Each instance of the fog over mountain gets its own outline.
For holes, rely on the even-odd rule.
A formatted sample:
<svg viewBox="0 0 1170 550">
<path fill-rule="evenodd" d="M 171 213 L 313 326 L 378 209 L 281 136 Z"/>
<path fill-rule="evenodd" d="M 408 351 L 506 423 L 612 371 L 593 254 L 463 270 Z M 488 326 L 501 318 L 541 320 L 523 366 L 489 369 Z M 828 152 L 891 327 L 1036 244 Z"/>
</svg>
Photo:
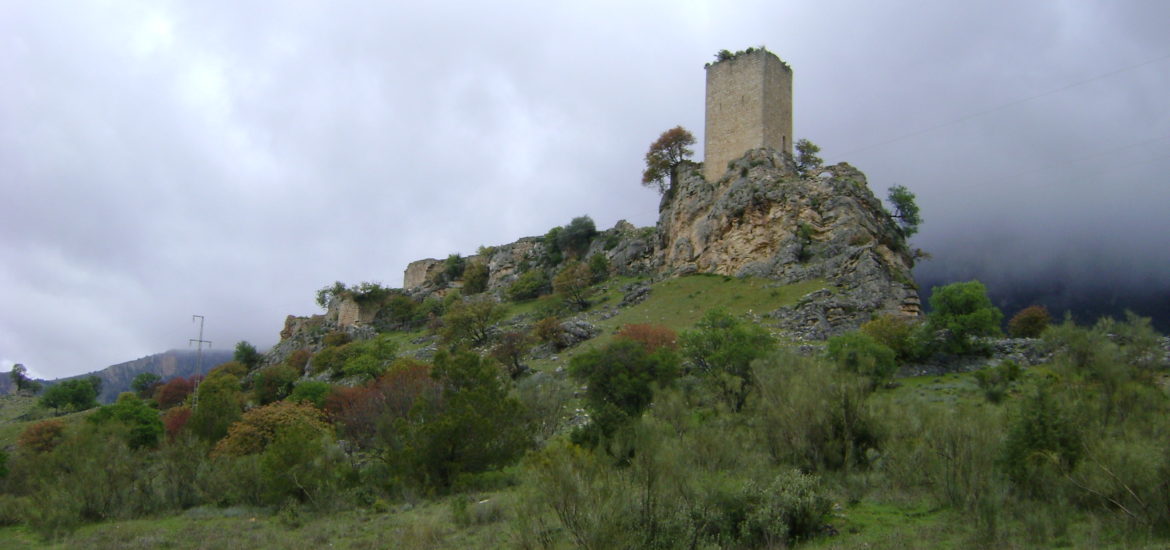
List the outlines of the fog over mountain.
<svg viewBox="0 0 1170 550">
<path fill-rule="evenodd" d="M 314 313 L 313 291 L 336 280 L 400 285 L 406 263 L 539 234 L 587 213 L 604 229 L 621 219 L 648 226 L 657 219 L 658 196 L 639 185 L 643 153 L 661 131 L 679 124 L 703 133 L 704 64 L 719 50 L 765 45 L 794 68 L 795 132 L 821 145 L 827 163 L 847 161 L 865 172 L 879 196 L 896 183 L 915 191 L 926 221 L 914 243 L 935 255 L 915 271 L 922 286 L 979 277 L 1008 310 L 1038 300 L 1055 307 L 1131 309 L 1166 316 L 1170 221 L 1170 119 L 1166 108 L 1170 90 L 1170 4 L 1144 1 L 1020 2 L 596 2 L 568 5 L 535 2 L 451 3 L 148 1 L 55 3 L 18 0 L 0 4 L 0 198 L 0 371 L 19 361 L 40 379 L 76 374 L 185 344 L 198 333 L 191 314 L 207 316 L 206 339 L 227 350 L 242 339 L 263 347 L 275 342 L 285 315 Z"/>
</svg>

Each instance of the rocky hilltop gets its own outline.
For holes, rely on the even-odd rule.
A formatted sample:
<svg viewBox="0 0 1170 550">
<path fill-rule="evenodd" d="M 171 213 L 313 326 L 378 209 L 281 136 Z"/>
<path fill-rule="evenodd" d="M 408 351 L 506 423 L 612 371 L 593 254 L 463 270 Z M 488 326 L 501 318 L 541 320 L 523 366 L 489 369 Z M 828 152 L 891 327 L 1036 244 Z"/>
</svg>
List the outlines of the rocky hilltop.
<svg viewBox="0 0 1170 550">
<path fill-rule="evenodd" d="M 920 315 L 920 303 L 911 272 L 913 260 L 899 228 L 869 188 L 863 173 L 844 163 L 801 174 L 789 155 L 770 149 L 754 149 L 729 164 L 723 176 L 715 182 L 705 180 L 700 164 L 688 163 L 681 166 L 677 184 L 661 199 L 659 219 L 655 227 L 637 228 L 624 220 L 594 237 L 580 257 L 604 256 L 612 274 L 650 276 L 656 279 L 702 273 L 773 279 L 780 285 L 822 279 L 826 287 L 805 296 L 797 305 L 765 314 L 769 325 L 798 339 L 820 339 L 855 328 L 877 314 Z M 353 333 L 370 332 L 383 306 L 377 302 L 361 302 L 346 295 L 332 302 L 324 316 L 288 317 L 276 354 L 302 347 L 314 348 L 319 335 L 338 328 Z M 487 291 L 501 297 L 523 272 L 536 268 L 556 272 L 548 263 L 549 244 L 544 237 L 524 237 L 512 243 L 481 249 L 480 253 L 463 260 L 487 266 Z M 445 261 L 431 258 L 412 262 L 405 270 L 402 293 L 418 300 L 459 289 L 466 281 L 444 277 Z"/>
</svg>

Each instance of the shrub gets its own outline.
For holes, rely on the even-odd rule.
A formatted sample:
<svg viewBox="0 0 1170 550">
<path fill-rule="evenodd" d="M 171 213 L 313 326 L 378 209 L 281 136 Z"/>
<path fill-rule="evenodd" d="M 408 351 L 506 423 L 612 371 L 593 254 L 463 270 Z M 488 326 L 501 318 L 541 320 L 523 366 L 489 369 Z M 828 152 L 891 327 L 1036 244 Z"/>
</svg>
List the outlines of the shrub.
<svg viewBox="0 0 1170 550">
<path fill-rule="evenodd" d="M 543 252 L 541 258 L 541 263 L 545 266 L 551 268 L 560 264 L 564 258 L 563 253 L 560 247 L 560 235 L 565 228 L 558 226 L 549 230 L 543 238 L 542 242 L 543 246 Z"/>
<path fill-rule="evenodd" d="M 560 250 L 575 258 L 582 258 L 587 250 L 592 239 L 598 234 L 593 220 L 587 216 L 581 216 L 573 219 L 557 236 L 557 240 Z"/>
<path fill-rule="evenodd" d="M 829 470 L 846 470 L 868 466 L 872 452 L 879 449 L 883 436 L 883 426 L 867 401 L 873 390 L 869 380 L 822 359 L 802 356 L 787 352 L 777 352 L 754 364 L 754 372 L 758 390 L 752 413 L 757 419 L 765 446 L 775 462 L 795 465 L 806 471 Z"/>
<path fill-rule="evenodd" d="M 443 325 L 440 335 L 445 343 L 452 346 L 464 345 L 479 346 L 486 344 L 490 340 L 494 326 L 503 318 L 506 310 L 490 296 L 481 296 L 473 299 L 460 300 L 451 305 L 447 312 L 443 317 Z"/>
<path fill-rule="evenodd" d="M 648 353 L 653 353 L 661 348 L 667 348 L 673 350 L 678 350 L 678 335 L 674 330 L 662 325 L 644 324 L 626 324 L 615 334 L 615 338 L 630 340 L 641 344 Z"/>
<path fill-rule="evenodd" d="M 1048 311 L 1044 306 L 1038 305 L 1034 305 L 1023 309 L 1010 319 L 1008 323 L 1008 331 L 1011 336 L 1018 338 L 1037 338 L 1048 327 L 1051 321 L 1051 317 Z"/>
<path fill-rule="evenodd" d="M 19 447 L 37 453 L 46 453 L 52 451 L 64 436 L 65 424 L 63 420 L 44 420 L 28 426 L 20 435 L 17 442 Z"/>
<path fill-rule="evenodd" d="M 161 378 L 158 374 L 151 372 L 144 372 L 137 375 L 133 380 L 131 384 L 131 389 L 133 389 L 140 398 L 145 399 L 150 398 L 161 384 Z"/>
<path fill-rule="evenodd" d="M 122 425 L 126 431 L 122 436 L 131 449 L 157 446 L 163 433 L 163 424 L 156 410 L 150 407 L 133 393 L 127 392 L 121 394 L 114 404 L 101 407 L 86 420 L 95 424 L 111 424 L 116 423 Z"/>
<path fill-rule="evenodd" d="M 556 349 L 560 349 L 562 344 L 562 338 L 564 331 L 562 324 L 558 318 L 550 316 L 543 318 L 535 323 L 532 328 L 533 335 L 542 343 L 547 344 Z"/>
<path fill-rule="evenodd" d="M 549 279 L 542 269 L 534 269 L 523 273 L 509 286 L 506 292 L 509 299 L 517 302 L 534 299 L 548 292 L 551 288 Z"/>
<path fill-rule="evenodd" d="M 285 401 L 274 403 L 247 411 L 228 431 L 228 435 L 215 446 L 213 454 L 217 455 L 238 456 L 263 452 L 274 439 L 280 429 L 292 426 L 305 426 L 316 432 L 320 437 L 329 433 L 329 429 L 320 410 L 310 405 Z"/>
<path fill-rule="evenodd" d="M 741 321 L 721 310 L 711 310 L 696 325 L 696 329 L 682 332 L 680 340 L 684 355 L 690 359 L 698 372 L 715 385 L 728 407 L 737 412 L 742 409 L 754 384 L 751 363 L 775 349 L 775 341 L 766 329 L 755 324 Z"/>
<path fill-rule="evenodd" d="M 443 276 L 446 281 L 454 281 L 459 279 L 463 276 L 466 265 L 466 260 L 457 253 L 453 253 L 444 261 Z"/>
<path fill-rule="evenodd" d="M 1006 360 L 997 366 L 984 368 L 976 371 L 974 375 L 978 384 L 983 391 L 986 398 L 993 403 L 999 403 L 1006 395 L 1011 383 L 1017 380 L 1021 374 L 1021 367 L 1012 360 Z"/>
<path fill-rule="evenodd" d="M 897 359 L 903 361 L 916 359 L 923 355 L 923 346 L 917 334 L 920 323 L 914 319 L 907 316 L 897 315 L 882 315 L 861 325 L 860 331 L 878 342 L 894 351 Z"/>
<path fill-rule="evenodd" d="M 473 295 L 483 292 L 487 289 L 490 273 L 488 265 L 482 261 L 479 261 L 468 264 L 463 273 L 463 278 L 464 282 L 462 290 L 465 295 Z"/>
<path fill-rule="evenodd" d="M 257 402 L 262 406 L 282 399 L 289 394 L 294 384 L 301 376 L 301 372 L 286 364 L 279 364 L 266 367 L 256 372 L 253 378 L 253 391 Z"/>
<path fill-rule="evenodd" d="M 253 345 L 246 341 L 239 341 L 236 346 L 233 355 L 233 360 L 242 363 L 250 370 L 258 366 L 262 359 L 262 355 L 258 351 Z"/>
<path fill-rule="evenodd" d="M 296 403 L 309 403 L 319 408 L 323 408 L 326 400 L 333 387 L 329 384 L 325 382 L 309 380 L 305 380 L 295 384 L 292 391 L 287 400 Z"/>
<path fill-rule="evenodd" d="M 596 253 L 589 257 L 588 265 L 592 276 L 592 281 L 595 283 L 603 281 L 609 276 L 610 268 L 609 262 L 605 255 L 600 253 Z"/>
<path fill-rule="evenodd" d="M 889 380 L 897 370 L 896 355 L 893 350 L 878 342 L 868 335 L 860 332 L 851 332 L 829 338 L 827 346 L 827 355 L 845 370 L 870 378 L 876 386 Z"/>
<path fill-rule="evenodd" d="M 307 349 L 298 349 L 289 354 L 284 363 L 295 369 L 299 373 L 304 373 L 306 367 L 312 355 L 312 353 Z"/>
<path fill-rule="evenodd" d="M 1021 403 L 1019 410 L 1009 426 L 1003 450 L 1002 465 L 1010 480 L 1025 493 L 1036 498 L 1045 498 L 1056 484 L 1056 479 L 1076 466 L 1083 452 L 1082 425 L 1073 416 L 1072 410 L 1060 400 L 1058 396 L 1047 383 L 1039 383 Z"/>
<path fill-rule="evenodd" d="M 183 403 L 189 395 L 193 392 L 198 380 L 197 375 L 190 378 L 177 377 L 170 380 L 158 388 L 155 394 L 154 400 L 163 410 Z"/>
<path fill-rule="evenodd" d="M 556 276 L 553 281 L 553 289 L 568 305 L 581 310 L 586 309 L 590 305 L 588 299 L 592 282 L 592 276 L 588 266 L 581 262 L 574 261 L 566 264 Z"/>
<path fill-rule="evenodd" d="M 628 340 L 617 340 L 603 348 L 590 350 L 573 357 L 570 362 L 569 372 L 573 378 L 586 384 L 586 406 L 590 413 L 591 423 L 573 436 L 577 441 L 595 444 L 603 438 L 611 436 L 615 431 L 641 415 L 653 398 L 653 387 L 666 385 L 678 375 L 679 358 L 671 349 L 663 348 L 649 354 L 640 343 Z"/>
<path fill-rule="evenodd" d="M 496 346 L 491 351 L 490 355 L 506 367 L 511 378 L 516 379 L 527 369 L 520 361 L 532 345 L 532 338 L 526 333 L 513 331 L 502 334 Z"/>
<path fill-rule="evenodd" d="M 172 407 L 164 413 L 162 419 L 164 429 L 169 441 L 173 441 L 187 425 L 192 413 L 192 409 L 186 406 Z"/>
<path fill-rule="evenodd" d="M 339 347 L 349 343 L 352 340 L 349 334 L 343 331 L 334 331 L 325 335 L 322 341 L 326 347 Z"/>
<path fill-rule="evenodd" d="M 240 417 L 243 401 L 239 379 L 232 374 L 219 374 L 214 376 L 210 375 L 199 386 L 196 392 L 196 405 L 188 423 L 194 433 L 207 442 L 216 442 L 228 433 L 228 427 Z"/>
</svg>

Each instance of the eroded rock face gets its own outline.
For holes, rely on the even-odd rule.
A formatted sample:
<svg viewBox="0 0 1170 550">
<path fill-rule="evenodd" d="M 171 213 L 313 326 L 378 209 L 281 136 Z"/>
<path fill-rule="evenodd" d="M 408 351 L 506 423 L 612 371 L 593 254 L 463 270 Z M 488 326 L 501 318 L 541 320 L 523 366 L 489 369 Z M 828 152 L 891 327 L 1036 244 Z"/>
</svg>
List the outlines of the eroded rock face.
<svg viewBox="0 0 1170 550">
<path fill-rule="evenodd" d="M 695 170 L 684 170 L 676 190 L 662 201 L 658 226 L 660 258 L 664 270 L 675 273 L 698 272 L 737 276 L 758 276 L 788 283 L 824 278 L 832 289 L 807 297 L 797 305 L 774 314 L 781 327 L 816 340 L 857 326 L 877 313 L 919 315 L 919 301 L 911 274 L 912 260 L 901 241 L 897 227 L 866 184 L 865 175 L 845 163 L 821 169 L 814 177 L 799 177 L 790 157 L 770 149 L 756 149 L 733 163 L 733 169 L 720 181 L 708 182 Z"/>
</svg>

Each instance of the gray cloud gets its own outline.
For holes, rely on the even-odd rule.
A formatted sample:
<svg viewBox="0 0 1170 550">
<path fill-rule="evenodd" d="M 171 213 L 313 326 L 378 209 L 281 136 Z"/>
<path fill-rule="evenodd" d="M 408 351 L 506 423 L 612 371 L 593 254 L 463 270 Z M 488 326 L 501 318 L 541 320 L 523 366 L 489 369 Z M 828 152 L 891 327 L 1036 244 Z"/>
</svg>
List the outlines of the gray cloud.
<svg viewBox="0 0 1170 550">
<path fill-rule="evenodd" d="M 426 7 L 364 2 L 127 2 L 115 4 L 16 2 L 0 6 L 0 76 L 0 192 L 5 206 L 0 231 L 0 369 L 17 360 L 42 377 L 74 374 L 176 346 L 195 336 L 190 314 L 207 316 L 207 337 L 223 348 L 245 339 L 262 346 L 274 343 L 284 315 L 313 313 L 313 291 L 335 280 L 398 283 L 407 262 L 535 235 L 584 213 L 606 227 L 623 218 L 643 226 L 654 223 L 658 197 L 637 185 L 645 146 L 663 130 L 678 124 L 702 133 L 704 64 L 719 49 L 765 44 L 795 67 L 796 133 L 820 143 L 829 162 L 848 161 L 867 172 L 876 193 L 898 182 L 917 192 L 927 220 L 917 244 L 935 252 L 935 271 L 960 278 L 991 262 L 1024 277 L 1090 253 L 1148 279 L 1170 273 L 1165 246 L 1169 139 L 1101 155 L 1113 148 L 1169 134 L 1170 61 L 1166 59 L 902 140 L 897 137 L 1170 53 L 1163 28 L 1170 9 L 1154 3 L 1083 2 L 1074 4 L 997 2 L 965 4 L 822 2 L 815 6 L 697 2 L 553 4 L 545 3 L 430 3 Z"/>
</svg>

